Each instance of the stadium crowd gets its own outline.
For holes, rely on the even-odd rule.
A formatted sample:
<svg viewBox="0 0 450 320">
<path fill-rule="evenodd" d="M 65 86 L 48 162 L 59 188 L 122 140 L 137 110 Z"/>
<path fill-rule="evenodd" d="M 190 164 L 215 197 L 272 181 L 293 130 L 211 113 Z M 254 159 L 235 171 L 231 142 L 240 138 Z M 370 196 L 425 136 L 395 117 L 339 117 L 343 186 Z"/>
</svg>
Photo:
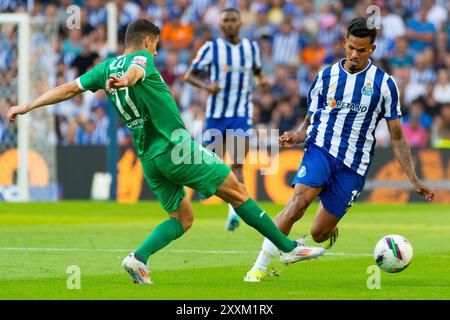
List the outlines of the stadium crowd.
<svg viewBox="0 0 450 320">
<path fill-rule="evenodd" d="M 446 0 L 389 0 L 367 1 L 345 0 L 190 0 L 152 0 L 132 1 L 116 0 L 119 14 L 119 54 L 123 51 L 124 32 L 129 22 L 140 17 L 146 17 L 161 27 L 160 48 L 155 59 L 156 65 L 175 97 L 188 129 L 194 132 L 193 122 L 204 120 L 207 93 L 184 82 L 183 77 L 200 46 L 207 41 L 220 36 L 219 25 L 220 10 L 227 7 L 236 7 L 241 11 L 242 21 L 241 35 L 258 41 L 263 61 L 263 69 L 271 84 L 270 91 L 264 92 L 256 86 L 253 96 L 254 106 L 254 123 L 256 128 L 278 128 L 281 132 L 294 129 L 302 122 L 307 110 L 306 96 L 315 74 L 325 65 L 338 61 L 344 57 L 342 40 L 345 35 L 347 22 L 356 16 L 368 16 L 367 9 L 373 3 L 381 8 L 381 25 L 376 42 L 377 48 L 372 57 L 375 63 L 394 76 L 400 91 L 405 135 L 412 147 L 450 148 L 450 23 L 449 14 L 450 2 Z M 0 0 L 0 12 L 29 12 L 34 16 L 47 21 L 57 20 L 59 25 L 58 37 L 54 47 L 56 54 L 49 54 L 46 58 L 50 73 L 48 86 L 54 86 L 74 79 L 108 56 L 105 0 L 22 1 Z M 88 93 L 52 107 L 52 113 L 55 118 L 55 134 L 46 137 L 45 121 L 32 121 L 36 136 L 42 135 L 43 139 L 59 145 L 106 145 L 109 140 L 108 131 L 109 121 L 106 115 L 107 101 L 104 91 Z M 17 31 L 2 29 L 0 39 L 0 143 L 13 134 L 4 119 L 8 106 L 16 102 L 13 93 L 17 84 L 17 50 Z M 66 25 L 68 15 L 67 8 L 73 4 L 81 6 L 81 28 L 69 30 Z M 388 128 L 382 123 L 376 131 L 377 147 L 387 147 L 390 143 Z M 118 136 L 119 145 L 126 146 L 132 143 L 129 131 L 119 125 Z"/>
</svg>

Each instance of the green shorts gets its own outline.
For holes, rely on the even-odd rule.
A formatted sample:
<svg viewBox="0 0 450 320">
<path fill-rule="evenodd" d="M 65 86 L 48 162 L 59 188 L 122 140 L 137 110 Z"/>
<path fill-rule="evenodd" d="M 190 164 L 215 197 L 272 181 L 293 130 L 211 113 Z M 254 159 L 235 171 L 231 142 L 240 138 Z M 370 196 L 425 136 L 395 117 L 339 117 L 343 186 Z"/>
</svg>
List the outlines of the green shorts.
<svg viewBox="0 0 450 320">
<path fill-rule="evenodd" d="M 199 192 L 207 198 L 215 194 L 217 189 L 228 176 L 231 170 L 216 154 L 206 149 L 194 140 L 186 140 L 171 149 L 149 160 L 141 159 L 142 168 L 147 182 L 158 198 L 164 209 L 168 212 L 176 211 L 179 207 L 180 201 L 185 197 L 186 192 L 182 186 L 186 186 Z"/>
</svg>

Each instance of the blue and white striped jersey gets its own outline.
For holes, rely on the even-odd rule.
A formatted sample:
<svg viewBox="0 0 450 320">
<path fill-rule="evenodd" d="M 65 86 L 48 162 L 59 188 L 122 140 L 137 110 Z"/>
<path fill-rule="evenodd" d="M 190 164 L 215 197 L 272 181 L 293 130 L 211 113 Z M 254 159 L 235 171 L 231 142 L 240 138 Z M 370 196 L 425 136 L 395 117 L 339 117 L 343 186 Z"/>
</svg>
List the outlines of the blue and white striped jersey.
<svg viewBox="0 0 450 320">
<path fill-rule="evenodd" d="M 259 47 L 255 41 L 252 42 L 246 38 L 242 38 L 239 44 L 233 45 L 222 38 L 218 38 L 204 44 L 199 50 L 196 57 L 191 64 L 194 70 L 203 70 L 209 73 L 210 81 L 217 81 L 221 89 L 219 93 L 214 95 L 210 95 L 207 102 L 206 118 L 212 118 L 216 119 L 225 118 L 252 118 L 253 106 L 251 98 L 251 94 L 253 82 L 253 71 L 261 68 L 261 59 Z"/>
<path fill-rule="evenodd" d="M 400 118 L 401 114 L 398 89 L 393 78 L 370 61 L 369 65 L 362 71 L 352 74 L 346 71 L 343 67 L 344 59 L 319 72 L 312 85 L 308 95 L 308 112 L 311 116 L 311 124 L 307 130 L 307 143 L 313 143 L 344 163 L 348 167 L 362 176 L 366 175 L 373 157 L 375 144 L 375 129 L 381 119 L 391 120 Z"/>
</svg>

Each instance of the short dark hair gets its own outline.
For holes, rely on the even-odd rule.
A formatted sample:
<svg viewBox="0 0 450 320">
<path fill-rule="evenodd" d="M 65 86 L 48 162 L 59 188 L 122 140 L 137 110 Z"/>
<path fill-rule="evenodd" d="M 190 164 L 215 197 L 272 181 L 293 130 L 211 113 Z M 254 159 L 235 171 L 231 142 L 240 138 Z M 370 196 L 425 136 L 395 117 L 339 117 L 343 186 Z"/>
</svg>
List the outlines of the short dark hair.
<svg viewBox="0 0 450 320">
<path fill-rule="evenodd" d="M 126 30 L 125 37 L 125 46 L 128 47 L 138 45 L 141 43 L 146 36 L 156 36 L 160 34 L 160 29 L 154 24 L 145 18 L 141 18 L 136 20 L 129 24 Z"/>
<path fill-rule="evenodd" d="M 371 43 L 373 44 L 375 40 L 377 33 L 377 32 L 376 28 L 369 28 L 367 19 L 363 17 L 359 17 L 350 21 L 348 25 L 347 34 L 347 38 L 351 35 L 360 38 L 370 37 Z"/>
<path fill-rule="evenodd" d="M 223 13 L 230 12 L 234 12 L 238 14 L 239 18 L 241 16 L 240 11 L 238 9 L 231 7 L 229 7 L 224 9 L 220 12 Z"/>
</svg>

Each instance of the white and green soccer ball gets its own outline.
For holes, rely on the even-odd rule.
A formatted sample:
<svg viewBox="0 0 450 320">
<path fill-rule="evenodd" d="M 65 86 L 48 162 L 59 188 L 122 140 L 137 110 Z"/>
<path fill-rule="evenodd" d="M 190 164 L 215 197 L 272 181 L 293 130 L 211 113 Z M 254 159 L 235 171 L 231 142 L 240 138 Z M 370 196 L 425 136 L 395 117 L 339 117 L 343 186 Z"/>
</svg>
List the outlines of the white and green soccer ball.
<svg viewBox="0 0 450 320">
<path fill-rule="evenodd" d="M 412 247 L 410 243 L 407 239 L 402 236 L 398 235 L 386 235 L 378 241 L 375 247 L 374 252 L 374 258 L 378 266 L 383 270 L 389 273 L 396 273 L 401 271 L 408 267 L 411 262 L 413 255 L 413 251 Z"/>
</svg>

